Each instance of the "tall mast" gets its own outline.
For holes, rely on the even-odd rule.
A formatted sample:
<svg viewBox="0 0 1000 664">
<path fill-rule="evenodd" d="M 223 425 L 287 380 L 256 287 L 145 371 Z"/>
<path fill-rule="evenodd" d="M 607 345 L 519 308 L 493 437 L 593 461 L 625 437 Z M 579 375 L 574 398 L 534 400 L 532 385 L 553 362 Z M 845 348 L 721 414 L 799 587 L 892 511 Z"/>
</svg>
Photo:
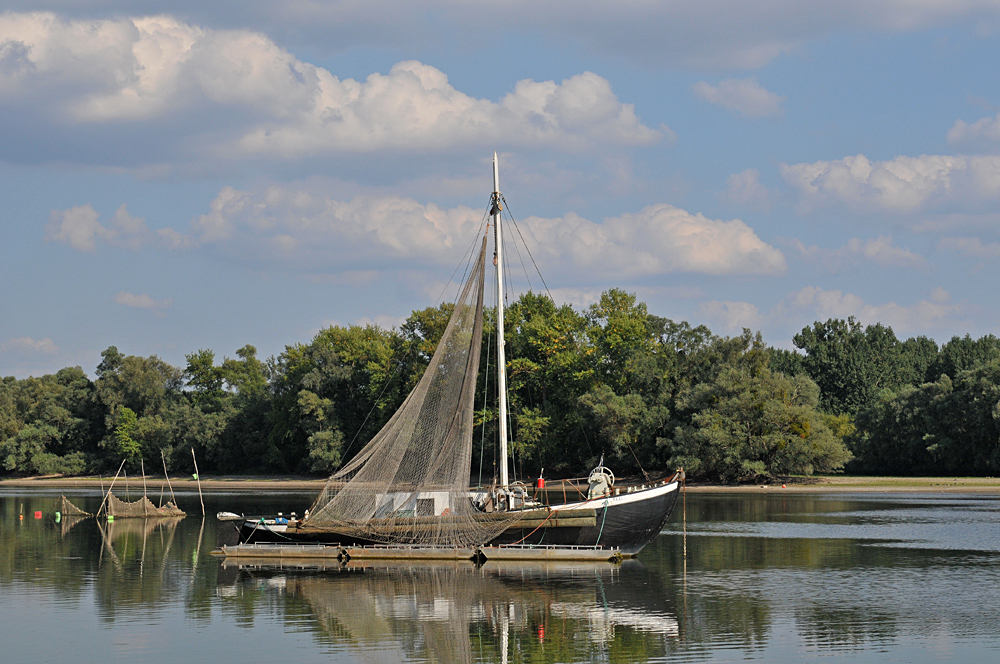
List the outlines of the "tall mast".
<svg viewBox="0 0 1000 664">
<path fill-rule="evenodd" d="M 506 488 L 509 484 L 507 454 L 507 407 L 504 329 L 504 295 L 503 278 L 502 235 L 500 220 L 502 207 L 499 188 L 498 159 L 495 151 L 493 163 L 494 187 L 492 209 L 495 239 L 495 263 L 497 267 L 497 348 L 498 380 L 499 410 L 500 468 L 500 485 Z"/>
</svg>

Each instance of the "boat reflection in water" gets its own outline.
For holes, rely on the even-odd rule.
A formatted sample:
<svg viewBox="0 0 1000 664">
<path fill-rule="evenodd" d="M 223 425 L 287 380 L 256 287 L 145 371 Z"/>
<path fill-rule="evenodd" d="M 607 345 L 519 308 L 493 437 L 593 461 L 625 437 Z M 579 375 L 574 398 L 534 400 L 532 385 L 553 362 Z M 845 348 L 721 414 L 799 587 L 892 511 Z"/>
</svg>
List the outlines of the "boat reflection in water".
<svg viewBox="0 0 1000 664">
<path fill-rule="evenodd" d="M 246 591 L 280 595 L 286 603 L 285 616 L 310 612 L 316 638 L 340 651 L 347 649 L 366 661 L 508 662 L 530 659 L 541 652 L 560 661 L 588 661 L 607 658 L 611 654 L 623 661 L 642 661 L 667 654 L 680 632 L 675 610 L 649 580 L 654 576 L 639 561 L 626 561 L 623 565 L 575 566 L 548 564 L 501 566 L 489 562 L 481 568 L 467 563 L 386 566 L 326 564 L 303 565 L 257 560 L 251 565 L 225 561 L 220 576 L 220 595 L 234 595 Z"/>
</svg>

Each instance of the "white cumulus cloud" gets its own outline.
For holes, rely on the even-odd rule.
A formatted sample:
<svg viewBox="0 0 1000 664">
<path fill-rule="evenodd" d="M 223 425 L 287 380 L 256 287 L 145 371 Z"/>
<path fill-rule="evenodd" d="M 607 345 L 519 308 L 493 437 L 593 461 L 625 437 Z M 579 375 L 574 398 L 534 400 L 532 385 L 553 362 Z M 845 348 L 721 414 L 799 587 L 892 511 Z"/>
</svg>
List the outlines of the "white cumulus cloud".
<svg viewBox="0 0 1000 664">
<path fill-rule="evenodd" d="M 625 275 L 688 272 L 716 275 L 749 274 L 773 275 L 782 273 L 786 268 L 785 256 L 777 249 L 761 240 L 752 229 L 739 219 L 726 221 L 710 219 L 701 214 L 694 214 L 667 204 L 650 205 L 636 213 L 607 218 L 598 224 L 571 213 L 556 219 L 530 218 L 526 220 L 532 250 L 542 254 L 568 258 L 576 267 Z"/>
<path fill-rule="evenodd" d="M 911 251 L 907 248 L 894 245 L 891 236 L 882 236 L 873 239 L 863 240 L 853 237 L 842 247 L 834 250 L 824 249 L 814 245 L 808 247 L 800 241 L 793 241 L 794 245 L 801 255 L 812 261 L 818 261 L 830 269 L 843 269 L 862 260 L 886 267 L 910 267 L 926 270 L 930 265 L 926 258 Z"/>
<path fill-rule="evenodd" d="M 983 242 L 980 238 L 966 237 L 944 237 L 939 240 L 938 247 L 945 250 L 955 251 L 970 257 L 985 259 L 1000 258 L 1000 243 L 996 242 Z"/>
<path fill-rule="evenodd" d="M 79 21 L 41 12 L 0 14 L 0 90 L 21 127 L 49 128 L 83 141 L 88 127 L 114 126 L 133 133 L 135 140 L 117 140 L 115 152 L 102 147 L 104 158 L 121 164 L 139 160 L 150 165 L 181 156 L 238 160 L 247 156 L 297 158 L 328 154 L 394 150 L 440 150 L 497 144 L 577 150 L 591 147 L 649 145 L 664 135 L 642 124 L 632 105 L 620 101 L 605 78 L 587 71 L 560 81 L 521 80 L 498 101 L 473 97 L 453 87 L 442 70 L 413 60 L 398 63 L 387 73 L 373 73 L 363 81 L 338 77 L 328 70 L 298 59 L 265 35 L 247 30 L 216 30 L 190 24 L 168 15 Z M 156 122 L 156 136 L 142 129 Z"/>
<path fill-rule="evenodd" d="M 1000 198 L 1000 157 L 984 156 L 943 155 L 899 156 L 891 160 L 874 162 L 861 154 L 837 160 L 789 165 L 781 164 L 781 173 L 785 180 L 797 190 L 805 208 L 834 203 L 843 203 L 860 210 L 879 209 L 900 212 L 916 211 L 938 203 L 961 206 L 974 205 Z"/>
<path fill-rule="evenodd" d="M 0 345 L 4 351 L 18 351 L 50 355 L 58 352 L 59 348 L 50 338 L 36 339 L 29 337 L 12 338 Z"/>
<path fill-rule="evenodd" d="M 734 204 L 757 210 L 766 211 L 770 209 L 773 193 L 764 185 L 760 181 L 760 175 L 758 170 L 752 168 L 729 176 L 726 181 L 727 187 L 722 197 Z"/>
<path fill-rule="evenodd" d="M 185 233 L 169 229 L 160 233 L 179 247 L 201 247 L 255 261 L 314 269 L 335 266 L 340 270 L 365 269 L 384 259 L 431 263 L 457 259 L 467 247 L 481 221 L 484 212 L 463 206 L 447 209 L 398 196 L 359 196 L 347 201 L 336 200 L 319 191 L 293 187 L 273 186 L 251 192 L 224 187 L 210 206 L 210 210 L 193 221 L 190 229 Z"/>
<path fill-rule="evenodd" d="M 756 329 L 761 325 L 764 319 L 756 306 L 748 302 L 734 301 L 724 301 L 712 300 L 699 305 L 697 313 L 714 325 L 723 328 L 726 333 L 736 333 L 745 328 Z"/>
<path fill-rule="evenodd" d="M 156 233 L 159 246 L 172 249 L 196 249 L 217 253 L 239 261 L 305 271 L 346 272 L 379 268 L 402 269 L 434 264 L 453 264 L 467 250 L 483 220 L 483 210 L 462 206 L 449 208 L 392 195 L 364 195 L 343 202 L 308 186 L 275 186 L 250 191 L 223 187 L 206 213 L 193 220 L 189 229 L 160 228 Z M 529 217 L 518 221 L 529 250 L 546 265 L 587 274 L 631 276 L 680 272 L 722 275 L 748 274 L 771 275 L 783 273 L 787 264 L 781 251 L 761 240 L 751 228 L 739 219 L 715 220 L 664 203 L 595 223 L 572 212 L 560 218 Z M 93 231 L 87 236 L 91 250 L 97 241 L 109 241 L 107 235 Z"/>
<path fill-rule="evenodd" d="M 972 27 L 995 24 L 1000 12 L 994 0 L 975 0 L 904 2 L 897 0 L 816 0 L 806 3 L 797 0 L 680 2 L 676 0 L 619 0 L 613 3 L 596 0 L 505 0 L 501 6 L 481 0 L 425 0 L 416 4 L 385 0 L 352 1 L 280 0 L 276 2 L 248 2 L 244 0 L 215 0 L 183 4 L 183 14 L 206 24 L 252 26 L 281 36 L 281 42 L 307 46 L 310 51 L 336 52 L 353 47 L 415 51 L 420 48 L 435 47 L 457 35 L 481 35 L 485 19 L 493 35 L 536 34 L 546 44 L 569 42 L 584 52 L 626 56 L 647 66 L 675 67 L 681 65 L 728 69 L 760 67 L 782 54 L 799 51 L 804 44 L 836 34 L 904 32 L 963 24 Z M 91 0 L 90 5 L 109 15 L 126 15 L 136 10 L 135 0 Z M 7 0 L 6 7 L 37 7 L 37 0 Z M 496 41 L 480 37 L 469 48 L 494 49 Z M 89 3 L 61 3 L 77 9 Z"/>
<path fill-rule="evenodd" d="M 135 294 L 123 291 L 118 293 L 114 297 L 115 303 L 123 306 L 149 310 L 161 316 L 164 309 L 169 308 L 172 304 L 172 298 L 156 299 L 147 294 Z"/>
<path fill-rule="evenodd" d="M 950 143 L 958 145 L 970 145 L 974 146 L 994 144 L 1000 140 L 1000 113 L 995 117 L 984 117 L 970 124 L 961 120 L 957 121 L 947 133 L 947 138 Z"/>
<path fill-rule="evenodd" d="M 845 319 L 852 316 L 865 324 L 881 323 L 891 327 L 899 338 L 922 334 L 952 335 L 961 330 L 969 330 L 970 322 L 967 318 L 969 306 L 954 302 L 950 293 L 940 286 L 931 289 L 923 298 L 909 304 L 892 301 L 872 304 L 859 294 L 809 285 L 787 295 L 764 311 L 751 302 L 711 300 L 700 304 L 696 312 L 701 318 L 731 334 L 737 333 L 743 328 L 783 331 L 778 334 L 782 337 L 789 332 L 798 330 L 814 321 L 823 321 L 833 318 Z"/>
<path fill-rule="evenodd" d="M 746 117 L 757 118 L 784 114 L 780 104 L 786 99 L 765 89 L 753 78 L 746 79 L 725 79 L 715 86 L 703 81 L 696 83 L 693 89 L 696 96 L 708 102 L 736 112 Z"/>
<path fill-rule="evenodd" d="M 889 302 L 872 305 L 856 294 L 810 286 L 791 294 L 776 305 L 770 315 L 775 317 L 800 319 L 804 316 L 820 320 L 853 316 L 867 324 L 879 322 L 891 326 L 898 336 L 922 333 L 954 324 L 956 316 L 962 314 L 962 307 L 951 302 L 951 297 L 945 289 L 938 287 L 932 290 L 926 298 L 910 305 Z"/>
<path fill-rule="evenodd" d="M 881 236 L 876 239 L 871 239 L 864 242 L 857 238 L 852 238 L 846 246 L 847 253 L 862 256 L 867 260 L 883 266 L 910 267 L 924 268 L 928 267 L 928 262 L 924 257 L 912 252 L 907 248 L 894 246 L 891 236 Z"/>
<path fill-rule="evenodd" d="M 103 242 L 115 247 L 136 250 L 141 248 L 153 240 L 153 236 L 145 224 L 144 219 L 131 216 L 124 204 L 119 207 L 107 227 L 99 222 L 99 213 L 95 211 L 90 203 L 65 210 L 52 212 L 49 223 L 46 228 L 45 239 L 49 241 L 63 242 L 80 251 L 93 252 L 98 242 Z"/>
</svg>

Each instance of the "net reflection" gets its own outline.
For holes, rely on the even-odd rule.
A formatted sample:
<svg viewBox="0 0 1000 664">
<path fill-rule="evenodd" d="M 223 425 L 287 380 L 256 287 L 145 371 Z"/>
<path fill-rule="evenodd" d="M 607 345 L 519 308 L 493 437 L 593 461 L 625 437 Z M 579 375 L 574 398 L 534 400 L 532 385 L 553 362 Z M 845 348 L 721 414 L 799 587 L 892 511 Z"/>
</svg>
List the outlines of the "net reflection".
<svg viewBox="0 0 1000 664">
<path fill-rule="evenodd" d="M 246 565 L 222 563 L 220 595 L 227 596 L 245 591 L 278 596 L 283 601 L 286 620 L 301 620 L 303 609 L 308 613 L 315 638 L 332 649 L 347 650 L 364 662 L 407 661 L 446 662 L 587 661 L 644 661 L 665 655 L 680 632 L 675 610 L 662 592 L 658 592 L 655 575 L 634 560 L 620 566 L 516 565 L 425 564 L 401 566 L 325 566 L 289 565 L 276 560 Z"/>
</svg>

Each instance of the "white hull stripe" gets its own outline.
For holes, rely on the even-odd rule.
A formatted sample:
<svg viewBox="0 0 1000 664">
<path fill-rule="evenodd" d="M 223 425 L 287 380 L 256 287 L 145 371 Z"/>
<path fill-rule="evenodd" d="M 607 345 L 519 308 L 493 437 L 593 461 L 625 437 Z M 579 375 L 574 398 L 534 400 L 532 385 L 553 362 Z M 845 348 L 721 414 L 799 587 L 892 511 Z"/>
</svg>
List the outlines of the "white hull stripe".
<svg viewBox="0 0 1000 664">
<path fill-rule="evenodd" d="M 672 482 L 666 485 L 603 498 L 594 500 L 571 503 L 551 507 L 551 511 L 571 510 L 585 508 L 601 509 L 610 506 L 624 505 L 657 497 L 678 490 L 678 482 Z"/>
</svg>

